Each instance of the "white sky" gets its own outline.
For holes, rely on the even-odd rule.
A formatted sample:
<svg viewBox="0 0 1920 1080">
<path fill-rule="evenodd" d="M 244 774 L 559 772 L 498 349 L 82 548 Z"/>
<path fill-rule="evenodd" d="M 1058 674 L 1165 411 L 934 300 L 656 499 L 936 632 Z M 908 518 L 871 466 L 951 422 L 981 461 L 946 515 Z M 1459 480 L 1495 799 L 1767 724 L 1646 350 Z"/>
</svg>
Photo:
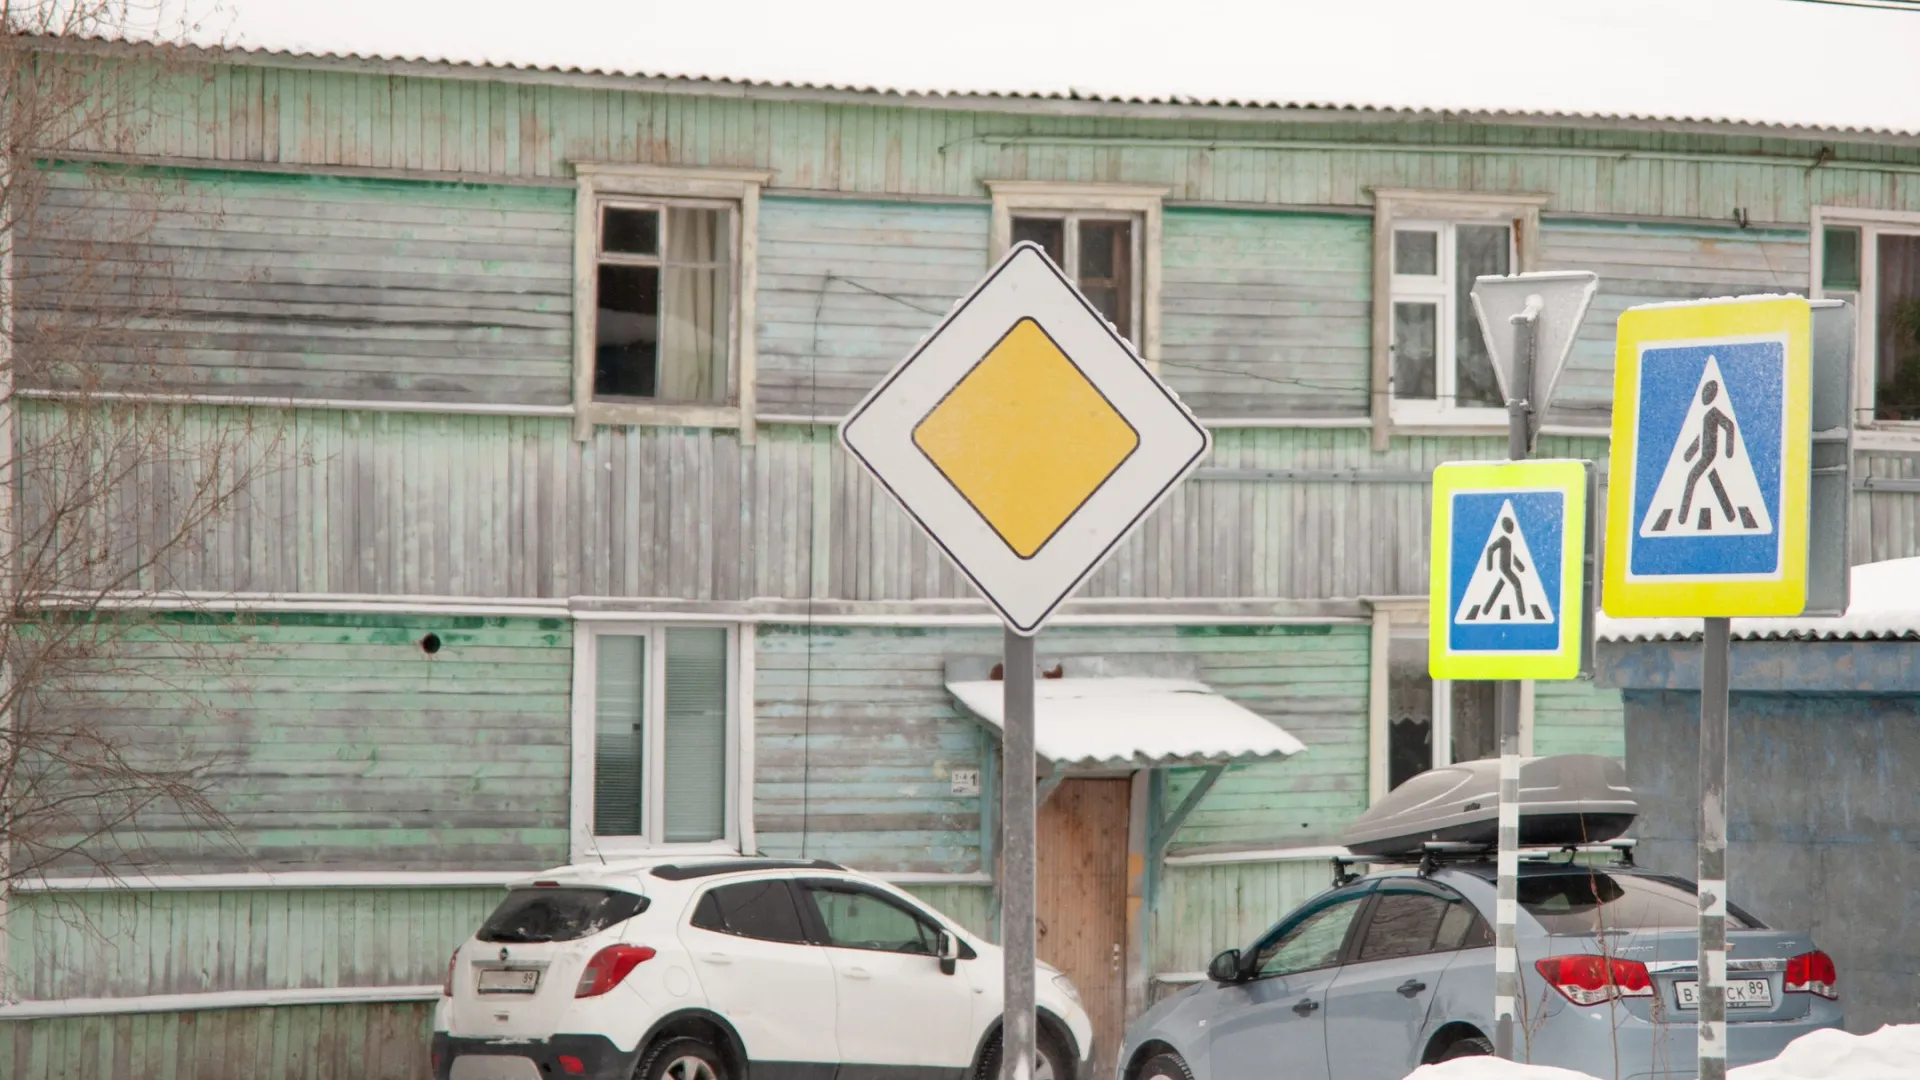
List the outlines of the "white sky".
<svg viewBox="0 0 1920 1080">
<path fill-rule="evenodd" d="M 195 39 L 253 48 L 391 56 L 923 91 L 1083 93 L 1105 96 L 1649 115 L 1920 132 L 1920 12 L 1873 10 L 1773 0 L 1238 0 L 979 0 L 957 5 L 910 0 L 474 0 L 158 0 L 188 7 L 201 19 Z"/>
</svg>

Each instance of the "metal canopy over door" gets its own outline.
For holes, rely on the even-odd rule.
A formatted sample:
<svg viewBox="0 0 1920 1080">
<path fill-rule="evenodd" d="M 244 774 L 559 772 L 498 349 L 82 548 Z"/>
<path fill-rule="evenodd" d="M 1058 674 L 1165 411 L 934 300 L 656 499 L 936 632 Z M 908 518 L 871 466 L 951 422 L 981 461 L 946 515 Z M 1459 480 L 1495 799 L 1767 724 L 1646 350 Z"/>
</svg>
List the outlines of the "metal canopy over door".
<svg viewBox="0 0 1920 1080">
<path fill-rule="evenodd" d="M 1069 779 L 1060 783 L 1040 810 L 1037 822 L 1037 955 L 1059 969 L 1071 979 L 1090 1018 L 1094 1036 L 1094 1077 L 1111 1076 L 1125 1025 L 1126 870 L 1130 783 L 1128 779 Z"/>
</svg>

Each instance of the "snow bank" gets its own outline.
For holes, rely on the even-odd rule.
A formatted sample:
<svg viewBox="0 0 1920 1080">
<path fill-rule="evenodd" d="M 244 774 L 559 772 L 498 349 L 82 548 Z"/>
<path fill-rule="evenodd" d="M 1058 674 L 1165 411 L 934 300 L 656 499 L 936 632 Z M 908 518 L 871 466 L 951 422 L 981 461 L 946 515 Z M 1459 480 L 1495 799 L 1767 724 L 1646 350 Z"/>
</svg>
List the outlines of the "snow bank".
<svg viewBox="0 0 1920 1080">
<path fill-rule="evenodd" d="M 1820 1030 L 1798 1038 L 1773 1060 L 1730 1070 L 1728 1080 L 1913 1080 L 1920 1075 L 1920 1025 L 1886 1026 L 1871 1034 L 1858 1036 L 1837 1030 Z"/>
<path fill-rule="evenodd" d="M 1460 1059 L 1440 1064 L 1422 1066 L 1409 1075 L 1405 1080 L 1598 1080 L 1588 1074 L 1555 1067 L 1511 1062 L 1489 1057 L 1477 1057 Z"/>
<path fill-rule="evenodd" d="M 1858 1036 L 1837 1030 L 1819 1030 L 1798 1038 L 1775 1060 L 1731 1069 L 1727 1080 L 1913 1080 L 1920 1077 L 1920 1025 L 1885 1026 L 1870 1035 Z M 1482 1057 L 1424 1066 L 1411 1073 L 1405 1080 L 1597 1080 L 1587 1074 L 1565 1069 L 1517 1063 Z"/>
</svg>

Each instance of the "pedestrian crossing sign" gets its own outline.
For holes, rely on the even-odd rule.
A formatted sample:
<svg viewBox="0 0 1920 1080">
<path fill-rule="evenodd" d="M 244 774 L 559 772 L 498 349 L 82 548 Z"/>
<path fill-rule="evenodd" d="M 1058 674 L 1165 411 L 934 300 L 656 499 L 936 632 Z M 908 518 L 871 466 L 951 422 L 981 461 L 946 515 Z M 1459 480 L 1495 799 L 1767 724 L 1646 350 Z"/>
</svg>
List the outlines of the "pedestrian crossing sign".
<svg viewBox="0 0 1920 1080">
<path fill-rule="evenodd" d="M 1434 470 L 1429 633 L 1429 673 L 1436 679 L 1574 679 L 1580 675 L 1587 604 L 1584 583 L 1589 462 L 1573 460 L 1445 463 Z"/>
<path fill-rule="evenodd" d="M 1794 616 L 1805 610 L 1810 467 L 1811 309 L 1800 297 L 1757 297 L 1632 308 L 1619 317 L 1602 608 L 1613 616 Z"/>
</svg>

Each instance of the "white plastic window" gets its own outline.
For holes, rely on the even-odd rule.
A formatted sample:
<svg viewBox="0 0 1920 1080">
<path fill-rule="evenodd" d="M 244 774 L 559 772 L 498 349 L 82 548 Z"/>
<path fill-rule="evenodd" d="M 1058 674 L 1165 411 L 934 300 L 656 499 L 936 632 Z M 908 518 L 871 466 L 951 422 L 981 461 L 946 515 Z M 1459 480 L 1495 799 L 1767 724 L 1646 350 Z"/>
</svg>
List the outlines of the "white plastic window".
<svg viewBox="0 0 1920 1080">
<path fill-rule="evenodd" d="M 1507 224 L 1408 220 L 1394 222 L 1391 246 L 1390 381 L 1394 420 L 1401 422 L 1449 422 L 1498 423 L 1504 406 L 1486 347 L 1471 307 L 1470 292 L 1476 276 L 1510 273 L 1515 261 L 1513 229 Z"/>
</svg>

